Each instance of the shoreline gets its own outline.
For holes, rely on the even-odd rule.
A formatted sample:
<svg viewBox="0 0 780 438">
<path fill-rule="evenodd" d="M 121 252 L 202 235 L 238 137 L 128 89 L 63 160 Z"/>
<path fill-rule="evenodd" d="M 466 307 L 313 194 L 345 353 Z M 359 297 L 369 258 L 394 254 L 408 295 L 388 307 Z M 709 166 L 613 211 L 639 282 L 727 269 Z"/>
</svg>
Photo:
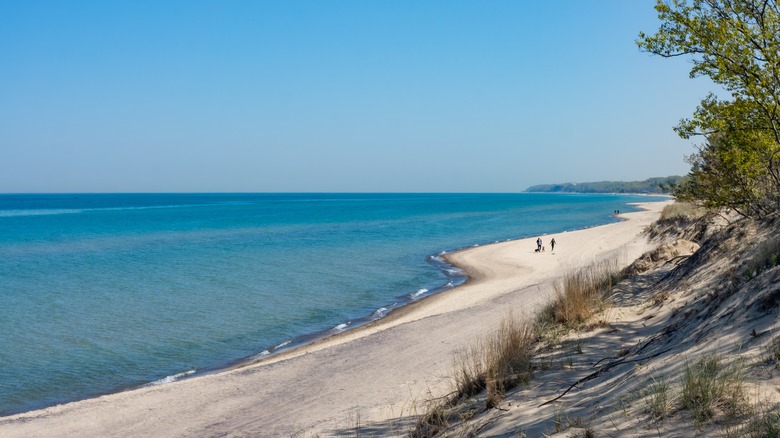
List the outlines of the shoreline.
<svg viewBox="0 0 780 438">
<path fill-rule="evenodd" d="M 343 331 L 332 333 L 336 328 L 301 335 L 258 353 L 231 362 L 224 366 L 208 369 L 174 380 L 175 381 L 195 379 L 205 375 L 212 374 L 274 362 L 276 358 L 288 354 L 294 354 L 296 350 L 304 349 L 308 346 L 321 343 L 331 338 L 341 336 L 353 331 L 377 324 L 381 324 L 410 306 L 423 305 L 428 300 L 439 294 L 444 294 L 470 283 L 475 280 L 474 276 L 479 274 L 469 274 L 450 260 L 452 255 L 460 252 L 491 245 L 534 239 L 533 237 L 521 237 L 475 244 L 450 250 L 444 250 L 426 257 L 428 261 L 441 271 L 445 271 L 449 268 L 454 268 L 459 270 L 463 273 L 459 275 L 445 275 L 450 281 L 431 290 L 425 292 L 418 298 L 413 298 L 411 294 L 400 295 L 396 298 L 409 300 L 388 309 L 386 315 L 375 318 L 371 314 L 357 319 L 358 323 L 352 326 L 352 320 L 341 324 L 349 324 Z M 595 228 L 625 221 L 626 219 L 613 214 L 617 221 L 570 230 L 550 233 L 544 232 L 541 236 L 570 233 Z M 662 197 L 671 200 L 671 196 L 665 195 L 643 194 L 632 194 L 653 197 Z M 628 203 L 627 205 L 640 206 L 647 203 L 664 202 L 662 201 L 649 201 L 644 203 Z M 153 381 L 137 388 L 153 385 Z M 453 280 L 460 280 L 457 284 L 450 285 Z M 437 258 L 439 262 L 432 262 L 429 260 Z M 638 206 L 638 212 L 643 209 Z"/>
<path fill-rule="evenodd" d="M 557 237 L 558 253 L 527 254 L 535 238 L 513 240 L 465 248 L 445 255 L 445 260 L 468 274 L 468 280 L 460 286 L 427 296 L 396 309 L 380 319 L 252 363 L 165 384 L 135 389 L 0 418 L 0 434 L 10 436 L 43 436 L 48 431 L 62 431 L 62 436 L 181 435 L 207 436 L 240 431 L 255 435 L 290 434 L 291 430 L 313 431 L 332 430 L 337 418 L 349 415 L 349 410 L 357 407 L 362 422 L 409 416 L 413 404 L 430 394 L 446 388 L 446 374 L 453 353 L 488 328 L 503 315 L 494 315 L 513 303 L 529 314 L 551 290 L 549 283 L 562 268 L 580 265 L 592 257 L 621 252 L 623 247 L 630 244 L 637 247 L 626 251 L 625 258 L 630 258 L 643 247 L 638 236 L 645 224 L 655 220 L 665 201 L 638 204 L 651 210 L 621 214 L 622 221 L 569 232 L 548 234 L 544 238 Z M 577 251 L 565 252 L 576 245 Z M 544 259 L 546 264 L 532 265 Z"/>
<path fill-rule="evenodd" d="M 48 403 L 38 403 L 23 410 L 10 410 L 2 414 L 0 418 L 35 411 L 62 404 L 72 403 L 102 396 L 125 392 L 147 387 L 169 384 L 173 382 L 194 379 L 207 375 L 215 374 L 264 362 L 288 351 L 292 351 L 334 336 L 338 336 L 366 325 L 380 324 L 393 313 L 402 312 L 404 308 L 437 294 L 444 293 L 469 281 L 468 275 L 447 273 L 448 269 L 453 267 L 447 259 L 450 254 L 476 247 L 520 240 L 526 237 L 516 237 L 511 239 L 487 240 L 466 246 L 454 247 L 426 255 L 425 260 L 431 268 L 443 274 L 445 280 L 435 287 L 419 296 L 413 296 L 420 291 L 396 296 L 394 300 L 387 302 L 384 307 L 380 306 L 372 312 L 351 320 L 342 320 L 339 324 L 316 331 L 284 338 L 273 344 L 268 344 L 261 349 L 242 357 L 221 360 L 204 367 L 185 367 L 144 382 L 136 382 L 115 386 L 92 392 L 90 394 Z M 568 232 L 591 228 L 612 223 L 608 222 L 597 225 L 589 225 L 583 228 L 573 228 L 559 232 Z M 376 316 L 377 310 L 388 309 L 383 316 Z M 613 215 L 608 215 L 614 221 L 623 220 Z"/>
<path fill-rule="evenodd" d="M 200 374 L 198 373 L 180 380 L 194 379 L 207 374 L 214 374 L 232 370 L 272 363 L 297 356 L 296 352 L 307 347 L 320 344 L 334 338 L 347 335 L 352 332 L 393 321 L 392 318 L 403 316 L 408 307 L 423 306 L 431 299 L 438 295 L 450 293 L 461 287 L 471 284 L 479 280 L 480 272 L 469 272 L 455 262 L 453 258 L 457 260 L 456 254 L 477 248 L 506 243 L 532 240 L 536 237 L 521 237 L 472 245 L 450 250 L 444 250 L 436 254 L 430 254 L 428 258 L 440 258 L 441 262 L 437 269 L 446 270 L 448 266 L 460 270 L 463 274 L 459 276 L 450 276 L 445 274 L 449 279 L 463 277 L 462 282 L 450 286 L 446 284 L 427 292 L 418 299 L 410 298 L 409 301 L 392 308 L 383 316 L 375 319 L 370 319 L 370 315 L 362 318 L 365 322 L 347 328 L 340 332 L 328 334 L 332 329 L 300 336 L 284 343 L 278 352 L 271 351 L 269 355 L 252 360 L 263 352 L 236 361 L 230 365 Z M 578 229 L 549 233 L 542 233 L 540 237 L 571 233 L 592 229 L 626 221 L 622 214 L 613 215 L 618 221 L 604 224 L 594 225 Z M 638 212 L 643 211 L 642 205 L 665 202 L 671 200 L 671 196 L 658 194 L 633 194 L 651 197 L 667 198 L 663 201 L 651 201 L 640 203 L 628 203 L 627 205 L 637 206 Z"/>
</svg>

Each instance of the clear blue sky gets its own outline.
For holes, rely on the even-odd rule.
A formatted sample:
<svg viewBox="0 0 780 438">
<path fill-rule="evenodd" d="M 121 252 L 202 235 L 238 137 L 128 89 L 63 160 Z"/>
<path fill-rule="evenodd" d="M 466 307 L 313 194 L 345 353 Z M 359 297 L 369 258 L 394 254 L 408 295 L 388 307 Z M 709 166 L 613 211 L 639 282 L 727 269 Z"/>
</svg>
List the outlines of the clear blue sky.
<svg viewBox="0 0 780 438">
<path fill-rule="evenodd" d="M 0 192 L 358 191 L 513 192 L 540 183 L 642 179 L 688 172 L 683 157 L 693 151 L 693 143 L 679 139 L 671 127 L 690 114 L 712 85 L 703 79 L 688 79 L 689 64 L 683 59 L 666 60 L 640 52 L 635 43 L 639 31 L 653 32 L 659 27 L 652 0 L 546 1 L 258 1 L 65 1 L 7 0 L 0 3 Z"/>
</svg>

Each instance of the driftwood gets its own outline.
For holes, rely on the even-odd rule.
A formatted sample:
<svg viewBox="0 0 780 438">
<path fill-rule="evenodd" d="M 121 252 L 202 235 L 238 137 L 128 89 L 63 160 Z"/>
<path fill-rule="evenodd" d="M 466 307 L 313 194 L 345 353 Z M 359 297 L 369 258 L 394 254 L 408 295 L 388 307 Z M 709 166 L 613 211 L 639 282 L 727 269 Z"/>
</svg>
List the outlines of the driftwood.
<svg viewBox="0 0 780 438">
<path fill-rule="evenodd" d="M 578 380 L 572 384 L 561 394 L 552 399 L 541 404 L 537 407 L 542 407 L 556 401 L 564 396 L 572 389 L 583 383 L 598 377 L 605 372 L 614 367 L 620 365 L 644 361 L 664 354 L 672 349 L 672 347 L 667 349 L 641 358 L 629 360 L 618 360 L 607 364 L 603 366 L 596 371 Z"/>
</svg>

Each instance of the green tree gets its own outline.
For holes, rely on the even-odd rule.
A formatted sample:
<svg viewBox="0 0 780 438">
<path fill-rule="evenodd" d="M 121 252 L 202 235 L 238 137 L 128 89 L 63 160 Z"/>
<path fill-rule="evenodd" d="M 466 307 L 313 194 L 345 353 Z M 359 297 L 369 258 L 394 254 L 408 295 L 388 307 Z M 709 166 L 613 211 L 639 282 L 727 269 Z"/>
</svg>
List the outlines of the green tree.
<svg viewBox="0 0 780 438">
<path fill-rule="evenodd" d="M 681 200 L 698 203 L 710 208 L 728 207 L 746 216 L 762 217 L 776 210 L 777 186 L 766 174 L 766 151 L 776 149 L 776 143 L 762 131 L 740 131 L 725 135 L 713 134 L 709 136 L 706 146 L 686 159 L 692 167 L 689 176 L 683 183 L 675 187 L 674 193 Z"/>
<path fill-rule="evenodd" d="M 712 94 L 704 98 L 691 119 L 683 119 L 675 129 L 683 139 L 702 134 L 707 140 L 697 153 L 687 158 L 692 167 L 689 180 L 676 188 L 675 193 L 690 200 L 698 199 L 710 207 L 732 207 L 746 215 L 761 216 L 780 209 L 780 9 L 776 0 L 658 0 L 655 8 L 661 21 L 660 29 L 653 35 L 640 34 L 638 45 L 642 50 L 664 57 L 688 56 L 693 61 L 690 77 L 707 76 L 730 94 L 730 100 L 722 100 Z"/>
</svg>

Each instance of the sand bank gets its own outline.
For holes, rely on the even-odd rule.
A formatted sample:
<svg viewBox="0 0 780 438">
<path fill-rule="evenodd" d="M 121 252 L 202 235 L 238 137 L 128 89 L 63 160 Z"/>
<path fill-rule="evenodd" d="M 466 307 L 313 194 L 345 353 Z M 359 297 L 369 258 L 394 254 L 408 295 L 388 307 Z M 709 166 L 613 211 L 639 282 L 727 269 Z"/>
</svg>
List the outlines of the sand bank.
<svg viewBox="0 0 780 438">
<path fill-rule="evenodd" d="M 466 284 L 406 307 L 377 322 L 277 356 L 259 364 L 168 384 L 134 390 L 7 417 L 0 418 L 0 437 L 161 436 L 331 436 L 344 433 L 359 424 L 367 435 L 402 435 L 410 418 L 423 411 L 424 401 L 447 393 L 453 354 L 496 326 L 510 309 L 516 314 L 531 314 L 550 297 L 553 282 L 565 272 L 614 256 L 626 265 L 649 248 L 641 230 L 654 221 L 667 201 L 642 204 L 646 211 L 624 214 L 625 221 L 579 231 L 542 236 L 547 252 L 534 253 L 536 238 L 487 245 L 449 254 L 448 260 L 466 271 L 472 277 Z M 554 237 L 557 242 L 555 253 L 549 250 L 549 240 Z"/>
</svg>

